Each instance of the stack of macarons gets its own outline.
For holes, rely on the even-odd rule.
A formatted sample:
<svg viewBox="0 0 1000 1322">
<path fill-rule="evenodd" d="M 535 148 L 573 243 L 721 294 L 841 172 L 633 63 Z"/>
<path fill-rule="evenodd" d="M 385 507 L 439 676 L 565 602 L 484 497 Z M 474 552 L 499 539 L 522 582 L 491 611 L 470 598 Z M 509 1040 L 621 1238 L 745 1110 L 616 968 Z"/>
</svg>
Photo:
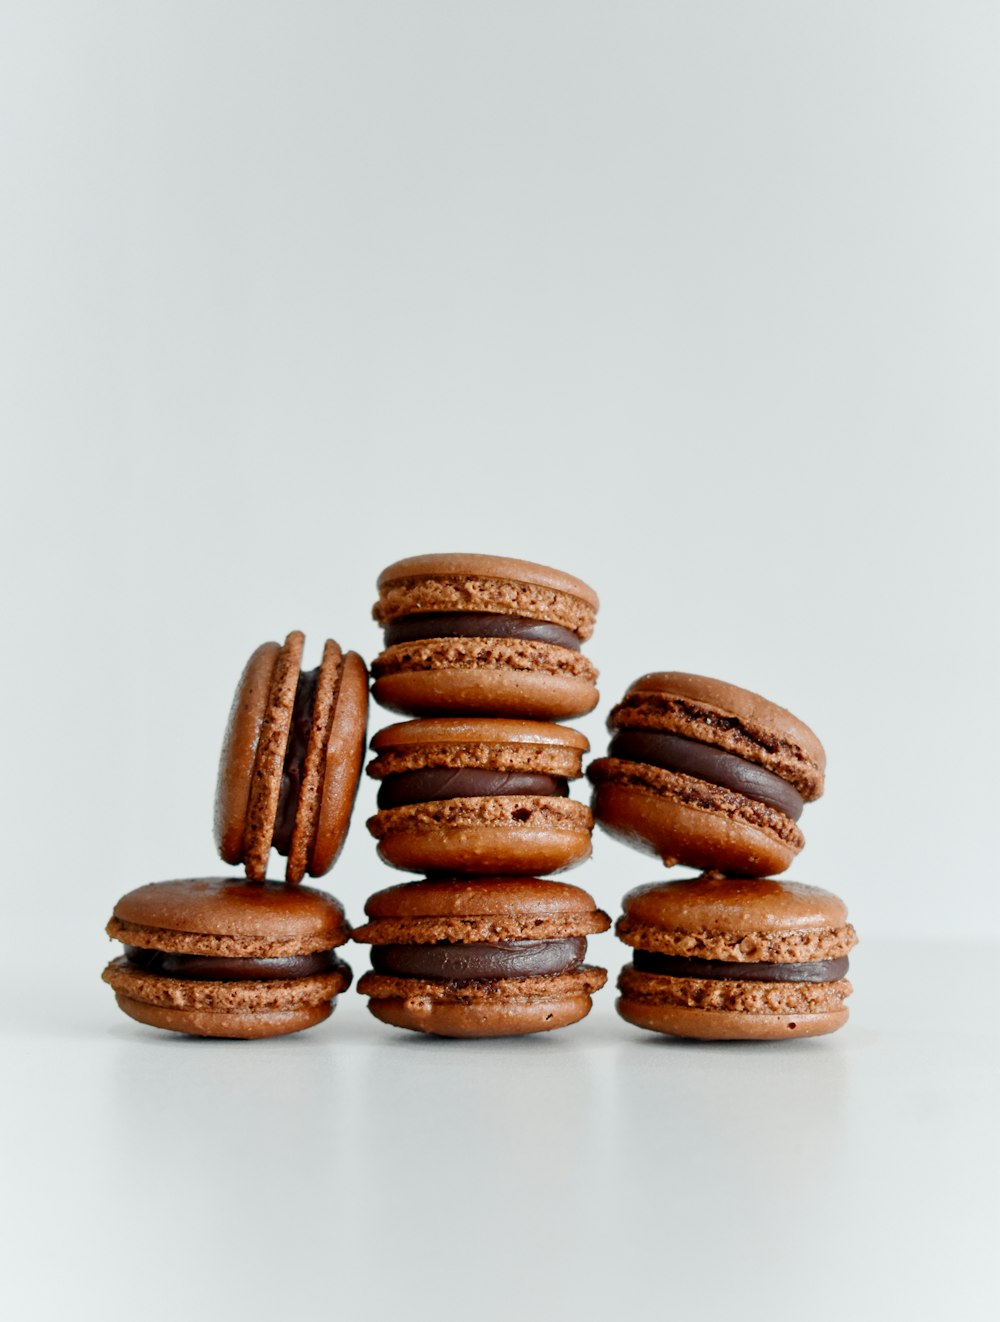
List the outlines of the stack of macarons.
<svg viewBox="0 0 1000 1322">
<path fill-rule="evenodd" d="M 412 718 L 392 724 L 375 734 L 368 774 L 379 782 L 377 811 L 367 824 L 385 864 L 424 877 L 381 890 L 366 902 L 367 923 L 353 935 L 372 946 L 372 968 L 358 984 L 376 1018 L 399 1027 L 456 1037 L 506 1036 L 562 1027 L 584 1017 L 607 974 L 584 963 L 586 937 L 611 925 L 584 890 L 560 881 L 542 879 L 588 858 L 593 821 L 589 807 L 569 797 L 568 781 L 580 777 L 588 742 L 560 721 L 590 712 L 597 703 L 596 670 L 581 649 L 593 630 L 599 600 L 590 587 L 566 573 L 531 562 L 476 554 L 433 554 L 401 560 L 381 572 L 373 615 L 384 631 L 384 649 L 372 665 L 374 699 L 394 712 Z"/>
<path fill-rule="evenodd" d="M 619 979 L 618 1013 L 637 1026 L 678 1036 L 706 1039 L 770 1039 L 819 1035 L 838 1029 L 846 1020 L 848 952 L 857 941 L 841 900 L 818 888 L 773 879 L 788 868 L 806 841 L 797 823 L 805 805 L 824 792 L 825 752 L 814 732 L 793 714 L 752 692 L 713 679 L 677 672 L 658 672 L 638 678 L 609 716 L 609 754 L 589 765 L 595 818 L 607 832 L 632 846 L 658 856 L 668 868 L 680 863 L 703 871 L 700 879 L 653 883 L 628 893 L 616 931 L 636 954 Z"/>
<path fill-rule="evenodd" d="M 303 876 L 320 877 L 333 866 L 346 836 L 364 755 L 369 679 L 362 659 L 327 640 L 318 668 L 302 671 L 303 634 L 293 631 L 282 644 L 264 643 L 249 659 L 235 692 L 220 761 L 215 808 L 215 841 L 224 862 L 243 865 L 247 877 L 203 878 L 153 883 L 139 887 L 118 901 L 106 931 L 126 948 L 103 972 L 123 1012 L 142 1023 L 204 1037 L 255 1038 L 282 1035 L 315 1025 L 330 1015 L 337 995 L 351 984 L 351 970 L 334 952 L 351 937 L 342 906 L 330 894 L 301 884 Z M 287 858 L 284 883 L 265 880 L 272 848 Z"/>
<path fill-rule="evenodd" d="M 599 601 L 590 587 L 570 574 L 531 562 L 476 554 L 434 554 L 398 561 L 380 574 L 374 616 L 384 631 L 384 649 L 372 665 L 375 699 L 404 718 L 376 732 L 368 774 L 378 782 L 377 810 L 367 823 L 383 863 L 416 876 L 369 897 L 365 923 L 352 933 L 337 899 L 302 882 L 329 872 L 345 841 L 364 760 L 370 676 L 361 657 L 328 640 L 316 669 L 303 671 L 304 636 L 298 631 L 254 650 L 237 684 L 222 747 L 215 803 L 215 840 L 221 859 L 246 874 L 144 884 L 118 900 L 106 931 L 125 947 L 103 972 L 123 1011 L 141 1023 L 205 1037 L 257 1038 L 294 1032 L 325 1020 L 353 975 L 335 951 L 351 938 L 371 946 L 371 966 L 358 985 L 376 1019 L 394 1026 L 453 1038 L 532 1034 L 569 1025 L 586 1016 L 607 972 L 586 963 L 587 936 L 607 930 L 611 921 L 584 889 L 551 877 L 589 858 L 594 821 L 623 842 L 702 875 L 642 886 L 626 895 L 616 933 L 635 953 L 619 978 L 618 1012 L 639 1027 L 691 1039 L 777 1039 L 830 1033 L 847 1021 L 848 956 L 857 939 L 841 899 L 821 889 L 778 879 L 805 846 L 799 816 L 824 790 L 825 752 L 814 732 L 788 711 L 748 690 L 702 676 L 666 671 L 641 676 L 610 713 L 608 753 L 589 764 L 593 809 L 569 795 L 590 745 L 564 722 L 595 708 L 597 671 L 581 649 L 593 632 Z M 283 882 L 267 878 L 272 851 L 286 858 Z"/>
</svg>

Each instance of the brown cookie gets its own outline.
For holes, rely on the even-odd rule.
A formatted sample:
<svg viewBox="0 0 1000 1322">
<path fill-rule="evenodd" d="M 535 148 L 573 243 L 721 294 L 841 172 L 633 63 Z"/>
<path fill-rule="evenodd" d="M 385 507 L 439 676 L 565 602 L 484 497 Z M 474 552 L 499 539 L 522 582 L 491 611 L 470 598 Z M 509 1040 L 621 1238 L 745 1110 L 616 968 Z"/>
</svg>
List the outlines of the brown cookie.
<svg viewBox="0 0 1000 1322">
<path fill-rule="evenodd" d="M 636 1026 L 676 1036 L 704 1039 L 772 1040 L 826 1034 L 843 1026 L 849 1014 L 844 1003 L 853 988 L 847 979 L 848 953 L 858 941 L 841 899 L 819 888 L 771 879 L 728 878 L 712 875 L 691 880 L 642 886 L 626 895 L 615 932 L 636 951 L 631 964 L 624 967 L 619 978 L 618 1014 Z"/>
<path fill-rule="evenodd" d="M 221 857 L 228 863 L 243 863 L 249 878 L 263 881 L 271 848 L 287 856 L 286 879 L 291 882 L 326 873 L 340 853 L 347 831 L 363 760 L 368 705 L 367 670 L 356 652 L 342 653 L 336 642 L 326 641 L 320 666 L 311 672 L 301 672 L 302 632 L 289 633 L 284 645 L 265 643 L 253 653 L 243 672 L 233 700 L 220 759 L 215 806 L 215 838 Z"/>
<path fill-rule="evenodd" d="M 559 882 L 507 877 L 414 882 L 389 888 L 372 896 L 365 907 L 370 920 L 355 932 L 355 939 L 372 945 L 373 970 L 362 977 L 357 990 L 368 997 L 372 1015 L 394 1026 L 450 1037 L 486 1037 L 520 1035 L 563 1027 L 585 1017 L 591 1006 L 591 995 L 605 984 L 606 971 L 584 963 L 587 935 L 606 930 L 611 922 L 584 890 Z"/>
<path fill-rule="evenodd" d="M 124 1012 L 144 1024 L 200 1036 L 231 1038 L 255 1038 L 290 1033 L 322 1021 L 332 1012 L 335 997 L 351 984 L 351 969 L 332 952 L 348 940 L 350 931 L 339 903 L 326 893 L 308 887 L 217 878 L 170 881 L 145 885 L 119 899 L 107 928 L 109 935 L 125 944 L 125 954 L 111 961 L 103 973 Z"/>
<path fill-rule="evenodd" d="M 612 737 L 607 757 L 592 762 L 587 773 L 594 786 L 592 804 L 595 816 L 605 830 L 632 846 L 659 855 L 667 866 L 679 864 L 749 876 L 762 876 L 786 870 L 805 842 L 797 821 L 805 803 L 819 797 L 824 789 L 825 753 L 814 733 L 791 713 L 751 692 L 713 679 L 674 672 L 645 675 L 634 683 L 607 720 Z"/>
<path fill-rule="evenodd" d="M 599 603 L 596 594 L 584 582 L 558 570 L 522 560 L 475 554 L 433 554 L 404 559 L 386 568 L 378 579 L 379 599 L 372 614 L 383 628 L 385 649 L 372 665 L 374 698 L 390 710 L 417 716 L 454 713 L 560 719 L 583 715 L 598 702 L 597 670 L 580 652 L 581 644 L 591 636 Z"/>
<path fill-rule="evenodd" d="M 589 807 L 568 797 L 568 780 L 580 776 L 582 755 L 590 747 L 583 734 L 556 724 L 494 718 L 437 718 L 397 723 L 377 733 L 370 744 L 376 756 L 367 773 L 380 781 L 377 813 L 367 822 L 384 862 L 404 870 L 447 875 L 528 875 L 560 871 L 590 856 L 593 820 Z"/>
</svg>

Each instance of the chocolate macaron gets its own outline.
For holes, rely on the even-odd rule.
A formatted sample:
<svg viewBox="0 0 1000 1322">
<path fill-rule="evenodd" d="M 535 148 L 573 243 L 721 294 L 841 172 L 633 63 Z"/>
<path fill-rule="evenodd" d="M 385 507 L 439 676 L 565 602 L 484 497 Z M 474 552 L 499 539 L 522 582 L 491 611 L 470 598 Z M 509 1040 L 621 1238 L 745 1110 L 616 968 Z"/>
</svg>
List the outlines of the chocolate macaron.
<svg viewBox="0 0 1000 1322">
<path fill-rule="evenodd" d="M 559 871 L 584 860 L 591 852 L 592 815 L 587 805 L 568 798 L 568 780 L 581 776 L 581 758 L 590 745 L 580 732 L 556 724 L 494 718 L 439 718 L 399 722 L 376 733 L 370 745 L 376 756 L 367 773 L 379 781 L 378 812 L 367 822 L 383 861 L 402 870 L 443 875 L 529 876 Z"/>
<path fill-rule="evenodd" d="M 677 672 L 648 673 L 632 684 L 607 721 L 612 737 L 607 757 L 592 762 L 587 773 L 594 786 L 593 814 L 605 830 L 629 844 L 660 857 L 667 866 L 680 864 L 748 876 L 764 876 L 784 871 L 805 844 L 797 821 L 805 803 L 821 797 L 824 783 L 825 752 L 814 732 L 789 712 L 752 692 L 716 680 Z"/>
<path fill-rule="evenodd" d="M 584 964 L 587 935 L 607 930 L 611 922 L 584 890 L 563 883 L 533 879 L 491 878 L 468 882 L 457 880 L 425 881 L 395 886 L 373 895 L 365 905 L 369 921 L 353 933 L 356 941 L 371 944 L 373 969 L 362 976 L 357 991 L 369 997 L 369 1009 L 376 1018 L 393 1026 L 450 1037 L 491 1037 L 529 1034 L 564 1027 L 585 1017 L 591 1007 L 591 995 L 605 984 L 607 971 Z"/>
<path fill-rule="evenodd" d="M 368 705 L 367 670 L 361 658 L 354 652 L 343 653 L 334 641 L 326 641 L 320 666 L 304 673 L 301 669 L 304 635 L 297 631 L 290 633 L 282 646 L 272 641 L 258 647 L 247 662 L 233 700 L 220 759 L 215 805 L 215 840 L 224 862 L 244 865 L 249 879 L 264 880 L 271 847 L 287 857 L 286 879 L 291 882 L 326 873 L 342 849 L 363 763 Z"/>
<path fill-rule="evenodd" d="M 642 886 L 626 894 L 616 932 L 634 951 L 633 962 L 621 971 L 617 1007 L 620 1016 L 638 1027 L 676 1036 L 708 1040 L 771 1040 L 827 1034 L 840 1028 L 849 1017 L 844 1001 L 853 991 L 847 975 L 849 953 L 858 940 L 841 899 L 813 886 L 780 880 L 710 877 Z"/>
<path fill-rule="evenodd" d="M 598 701 L 597 670 L 581 653 L 581 644 L 591 636 L 599 603 L 595 592 L 580 580 L 561 571 L 527 561 L 478 554 L 432 554 L 403 559 L 389 566 L 378 578 L 379 599 L 372 613 L 384 631 L 384 650 L 373 663 L 373 697 L 390 710 L 417 716 L 459 713 L 562 720 L 592 711 Z"/>
<path fill-rule="evenodd" d="M 169 881 L 144 885 L 119 899 L 107 928 L 109 936 L 125 944 L 125 955 L 110 961 L 102 977 L 114 990 L 119 1007 L 133 1019 L 148 1025 L 196 1036 L 245 1039 L 283 1035 L 313 1026 L 331 1015 L 334 998 L 351 984 L 351 969 L 332 952 L 349 939 L 350 931 L 338 901 L 310 887 L 219 878 Z"/>
</svg>

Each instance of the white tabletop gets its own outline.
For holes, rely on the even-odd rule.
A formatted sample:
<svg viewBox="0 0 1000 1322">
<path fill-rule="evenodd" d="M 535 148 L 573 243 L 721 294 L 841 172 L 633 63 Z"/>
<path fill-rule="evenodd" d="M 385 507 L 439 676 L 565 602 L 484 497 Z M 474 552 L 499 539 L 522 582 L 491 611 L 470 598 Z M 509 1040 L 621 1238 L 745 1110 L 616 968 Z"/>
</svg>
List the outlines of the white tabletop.
<svg viewBox="0 0 1000 1322">
<path fill-rule="evenodd" d="M 257 1043 L 206 1042 L 145 1029 L 121 1016 L 94 969 L 68 968 L 64 979 L 23 980 L 4 1031 L 4 1058 L 14 1065 L 2 1090 L 8 1261 L 0 1291 L 14 1303 L 11 1319 L 83 1318 L 125 1308 L 138 1320 L 308 1318 L 496 1319 L 658 1317 L 739 1319 L 986 1318 L 995 1307 L 998 1030 L 992 1005 L 998 948 L 868 943 L 851 958 L 855 993 L 849 1026 L 831 1038 L 774 1044 L 687 1044 L 643 1033 L 616 1019 L 609 988 L 584 1024 L 550 1035 L 508 1041 L 448 1042 L 387 1029 L 373 1020 L 352 988 L 327 1024 L 299 1036 Z M 596 954 L 613 959 L 624 949 L 605 937 Z"/>
</svg>

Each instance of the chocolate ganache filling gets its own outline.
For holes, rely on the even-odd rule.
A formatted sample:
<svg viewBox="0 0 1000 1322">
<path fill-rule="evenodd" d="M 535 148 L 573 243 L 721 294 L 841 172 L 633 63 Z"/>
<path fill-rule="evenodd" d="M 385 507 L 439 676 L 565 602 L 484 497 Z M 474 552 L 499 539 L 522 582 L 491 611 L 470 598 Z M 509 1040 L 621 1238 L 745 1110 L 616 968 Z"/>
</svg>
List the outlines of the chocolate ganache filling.
<svg viewBox="0 0 1000 1322">
<path fill-rule="evenodd" d="M 461 797 L 524 796 L 568 796 L 567 779 L 546 774 L 515 771 L 503 771 L 478 768 L 459 768 L 435 767 L 400 773 L 386 778 L 380 786 L 377 799 L 378 810 L 382 810 L 414 804 Z"/>
<path fill-rule="evenodd" d="M 617 732 L 609 745 L 609 757 L 639 762 L 695 777 L 734 791 L 773 807 L 794 821 L 798 821 L 804 806 L 804 800 L 794 787 L 777 775 L 735 755 L 697 741 L 667 732 L 629 729 Z"/>
<path fill-rule="evenodd" d="M 332 950 L 279 958 L 260 958 L 205 956 L 168 952 L 125 945 L 125 955 L 131 965 L 142 971 L 185 980 L 224 981 L 263 981 L 301 978 L 335 971 L 344 966 Z"/>
<path fill-rule="evenodd" d="M 553 644 L 580 651 L 581 640 L 578 634 L 562 626 L 543 621 L 497 613 L 477 612 L 427 612 L 404 616 L 389 622 L 384 629 L 384 645 L 388 647 L 397 644 L 435 638 L 474 637 L 507 638 Z"/>
<path fill-rule="evenodd" d="M 637 971 L 679 978 L 698 978 L 714 980 L 827 983 L 837 981 L 847 975 L 849 962 L 847 956 L 827 960 L 793 963 L 723 961 L 673 956 L 642 950 L 634 950 L 633 966 Z"/>
<path fill-rule="evenodd" d="M 571 971 L 578 967 L 586 952 L 586 937 L 574 937 L 554 940 L 511 941 L 491 943 L 440 943 L 425 945 L 393 944 L 373 947 L 371 956 L 375 972 L 403 977 L 422 978 L 457 982 L 554 975 Z"/>
<path fill-rule="evenodd" d="M 311 671 L 300 673 L 297 683 L 283 767 L 277 812 L 272 837 L 272 846 L 283 855 L 287 855 L 290 850 L 300 789 L 304 773 L 306 754 L 312 722 L 319 676 L 319 667 Z"/>
</svg>

